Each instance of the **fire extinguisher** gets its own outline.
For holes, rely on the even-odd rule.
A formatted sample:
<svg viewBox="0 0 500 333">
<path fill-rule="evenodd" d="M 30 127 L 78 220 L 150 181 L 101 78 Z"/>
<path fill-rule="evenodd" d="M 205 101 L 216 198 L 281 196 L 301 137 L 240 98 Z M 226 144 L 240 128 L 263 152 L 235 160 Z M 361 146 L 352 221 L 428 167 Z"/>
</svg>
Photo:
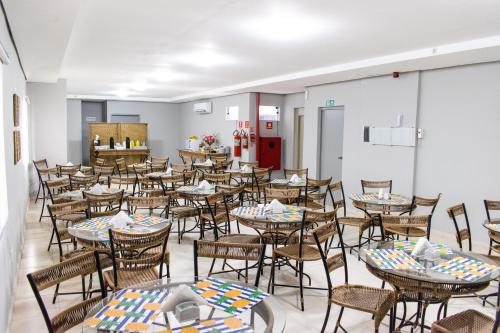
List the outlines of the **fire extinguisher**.
<svg viewBox="0 0 500 333">
<path fill-rule="evenodd" d="M 239 131 L 237 130 L 236 129 L 233 133 L 233 138 L 234 142 L 233 147 L 234 145 L 234 157 L 241 157 L 241 136 Z"/>
<path fill-rule="evenodd" d="M 242 142 L 242 149 L 248 149 L 249 141 L 249 139 L 247 133 L 243 130 L 241 130 Z"/>
</svg>

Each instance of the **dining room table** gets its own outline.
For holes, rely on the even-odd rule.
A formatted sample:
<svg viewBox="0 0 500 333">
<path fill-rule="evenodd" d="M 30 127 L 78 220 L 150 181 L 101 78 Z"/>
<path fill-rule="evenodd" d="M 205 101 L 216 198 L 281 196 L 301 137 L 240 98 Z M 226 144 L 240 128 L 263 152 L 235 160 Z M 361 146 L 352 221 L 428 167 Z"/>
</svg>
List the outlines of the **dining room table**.
<svg viewBox="0 0 500 333">
<path fill-rule="evenodd" d="M 305 179 L 301 179 L 297 181 L 292 181 L 291 179 L 281 178 L 277 178 L 272 180 L 271 179 L 270 185 L 276 187 L 283 187 L 300 188 L 304 188 L 307 186 L 307 182 Z"/>
<path fill-rule="evenodd" d="M 192 332 L 207 333 L 219 332 L 236 333 L 283 333 L 286 323 L 286 314 L 277 298 L 256 287 L 243 282 L 211 277 L 196 280 L 191 277 L 175 277 L 145 282 L 114 293 L 107 296 L 97 303 L 87 314 L 82 325 L 82 332 L 107 332 L 128 331 L 182 333 Z M 186 294 L 195 299 L 202 299 L 195 311 L 199 311 L 199 319 L 179 321 L 172 310 L 177 307 L 182 308 L 182 299 L 186 299 Z"/>
<path fill-rule="evenodd" d="M 82 200 L 83 198 L 83 192 L 86 191 L 94 195 L 100 195 L 107 196 L 105 195 L 115 194 L 121 191 L 121 189 L 117 188 L 105 188 L 105 190 L 103 191 L 98 192 L 90 190 L 75 190 L 63 192 L 59 194 L 58 195 L 59 198 L 62 198 L 70 200 Z"/>
<path fill-rule="evenodd" d="M 421 332 L 431 328 L 425 324 L 425 311 L 429 304 L 441 304 L 438 313 L 439 318 L 450 297 L 473 294 L 485 289 L 491 282 L 499 278 L 500 270 L 495 261 L 486 256 L 476 253 L 457 250 L 445 244 L 433 243 L 428 244 L 428 255 L 411 255 L 417 245 L 417 241 L 401 240 L 376 242 L 363 246 L 360 255 L 370 273 L 393 286 L 398 296 L 398 300 L 403 302 L 413 301 L 418 303 L 417 312 L 407 319 L 405 305 L 399 328 L 410 326 L 414 329 L 420 326 Z M 394 310 L 396 314 L 397 308 L 397 302 Z"/>
</svg>

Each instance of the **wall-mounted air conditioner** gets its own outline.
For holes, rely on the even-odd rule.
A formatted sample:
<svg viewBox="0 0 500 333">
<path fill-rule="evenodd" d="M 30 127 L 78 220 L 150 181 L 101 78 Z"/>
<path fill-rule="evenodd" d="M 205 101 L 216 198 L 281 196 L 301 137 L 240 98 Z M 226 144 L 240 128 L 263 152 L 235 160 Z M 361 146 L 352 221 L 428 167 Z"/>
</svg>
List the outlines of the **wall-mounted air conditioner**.
<svg viewBox="0 0 500 333">
<path fill-rule="evenodd" d="M 204 102 L 202 103 L 195 103 L 194 106 L 194 112 L 198 114 L 208 114 L 212 113 L 212 103 L 210 102 Z"/>
</svg>

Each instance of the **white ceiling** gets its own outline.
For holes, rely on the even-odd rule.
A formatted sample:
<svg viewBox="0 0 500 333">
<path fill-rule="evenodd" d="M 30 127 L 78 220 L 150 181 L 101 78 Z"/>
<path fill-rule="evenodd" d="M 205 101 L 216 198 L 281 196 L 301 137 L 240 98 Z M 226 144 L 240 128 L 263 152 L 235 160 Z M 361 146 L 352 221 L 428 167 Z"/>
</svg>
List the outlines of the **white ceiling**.
<svg viewBox="0 0 500 333">
<path fill-rule="evenodd" d="M 32 81 L 52 82 L 60 78 L 67 78 L 68 94 L 100 97 L 180 101 L 244 91 L 259 91 L 284 93 L 302 91 L 306 86 L 398 71 L 405 71 L 500 60 L 500 0 L 428 0 L 412 1 L 390 0 L 367 1 L 323 0 L 190 0 L 174 1 L 154 0 L 4 0 L 13 32 L 28 79 Z"/>
</svg>

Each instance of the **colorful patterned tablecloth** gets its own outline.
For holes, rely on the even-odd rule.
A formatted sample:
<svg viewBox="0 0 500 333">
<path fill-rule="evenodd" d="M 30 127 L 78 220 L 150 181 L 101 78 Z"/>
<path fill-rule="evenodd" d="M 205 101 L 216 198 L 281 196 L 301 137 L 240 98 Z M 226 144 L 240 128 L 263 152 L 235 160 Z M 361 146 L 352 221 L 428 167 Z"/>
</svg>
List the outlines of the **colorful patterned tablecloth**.
<svg viewBox="0 0 500 333">
<path fill-rule="evenodd" d="M 105 306 L 92 317 L 86 320 L 86 324 L 91 327 L 98 329 L 102 329 L 115 331 L 144 332 L 150 328 L 154 320 L 160 312 L 162 303 L 170 293 L 168 291 L 150 290 L 124 289 L 116 294 Z"/>
<path fill-rule="evenodd" d="M 161 333 L 250 333 L 254 332 L 252 328 L 245 323 L 239 318 L 235 317 L 228 317 L 228 318 L 209 320 L 205 320 L 190 326 L 180 327 L 172 330 L 166 329 L 168 330 L 161 331 Z"/>
<path fill-rule="evenodd" d="M 399 240 L 398 241 L 394 241 L 394 249 L 397 250 L 402 250 L 408 253 L 411 253 L 415 247 L 417 241 Z M 452 250 L 448 245 L 442 244 L 431 243 L 431 246 L 441 254 L 444 255 L 449 255 L 454 254 Z"/>
<path fill-rule="evenodd" d="M 145 226 L 152 226 L 163 223 L 167 223 L 169 221 L 166 219 L 162 218 L 158 216 L 150 216 L 147 214 L 135 214 L 130 216 L 134 222 L 133 223 L 138 225 Z"/>
<path fill-rule="evenodd" d="M 443 273 L 448 274 L 467 281 L 473 282 L 495 271 L 499 267 L 492 265 L 488 264 L 481 261 L 469 258 L 461 257 L 456 257 L 448 261 L 443 262 L 431 268 L 432 270 Z"/>
<path fill-rule="evenodd" d="M 353 194 L 349 196 L 353 200 L 361 202 L 382 205 L 411 205 L 411 200 L 405 197 L 398 194 L 389 194 L 389 199 L 379 199 L 377 193 L 367 193 L 363 194 Z"/>
<path fill-rule="evenodd" d="M 83 222 L 75 224 L 72 225 L 71 228 L 76 230 L 87 231 L 95 231 L 104 230 L 108 229 L 110 225 L 109 221 L 111 217 L 98 217 L 90 219 L 89 219 Z"/>
<path fill-rule="evenodd" d="M 210 305 L 225 312 L 233 314 L 239 314 L 248 310 L 266 298 L 268 294 L 257 289 L 246 288 L 238 285 L 229 283 L 215 278 L 209 278 L 207 279 L 193 284 L 192 288 L 194 292 L 205 298 Z"/>
<path fill-rule="evenodd" d="M 282 213 L 273 213 L 265 210 L 265 207 L 251 206 L 234 208 L 231 214 L 237 216 L 249 218 L 261 219 L 265 219 L 274 222 L 298 222 L 302 221 L 303 209 L 299 207 L 290 205 L 285 205 L 285 211 Z"/>
<path fill-rule="evenodd" d="M 380 249 L 365 249 L 367 255 L 380 269 L 387 270 L 421 270 L 425 268 L 414 259 L 402 250 Z"/>
</svg>

